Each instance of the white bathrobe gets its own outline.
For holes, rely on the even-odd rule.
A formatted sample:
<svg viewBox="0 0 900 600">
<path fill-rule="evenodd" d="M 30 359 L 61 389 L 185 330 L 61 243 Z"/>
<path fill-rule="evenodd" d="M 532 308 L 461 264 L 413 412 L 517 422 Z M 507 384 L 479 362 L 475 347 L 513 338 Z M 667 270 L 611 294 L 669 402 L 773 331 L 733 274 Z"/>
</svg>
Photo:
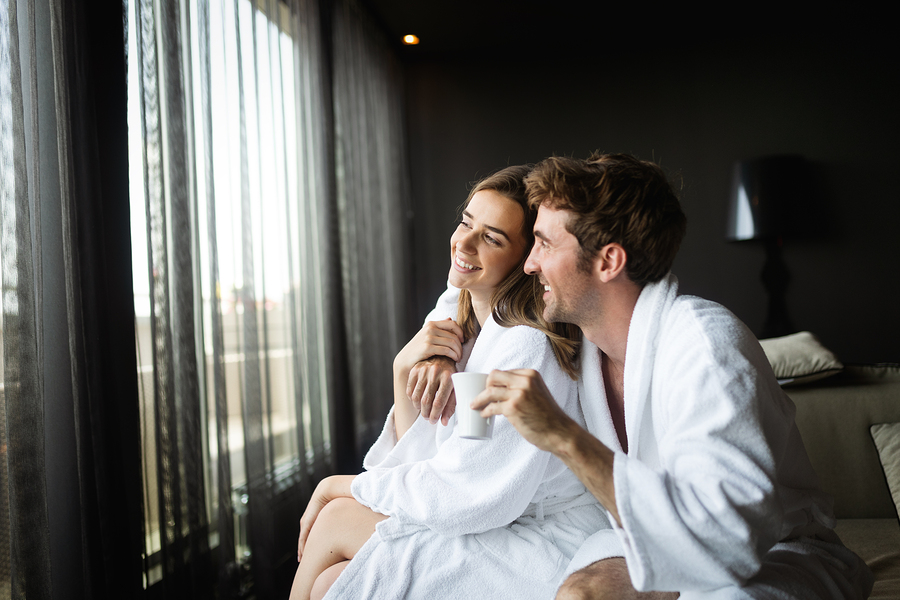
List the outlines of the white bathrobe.
<svg viewBox="0 0 900 600">
<path fill-rule="evenodd" d="M 644 288 L 635 307 L 628 334 L 624 378 L 625 429 L 629 448 L 623 454 L 607 404 L 597 347 L 586 341 L 583 352 L 580 398 L 589 430 L 615 452 L 613 478 L 622 527 L 598 532 L 580 550 L 567 571 L 572 572 L 599 559 L 624 555 L 633 584 L 639 590 L 678 590 L 684 598 L 864 598 L 873 582 L 864 563 L 842 545 L 831 530 L 834 524 L 830 498 L 821 492 L 794 421 L 795 406 L 780 388 L 756 339 L 735 316 L 718 304 L 694 297 L 677 295 L 677 278 L 671 276 Z"/>
<path fill-rule="evenodd" d="M 503 416 L 495 417 L 493 438 L 487 442 L 460 438 L 455 431 L 455 415 L 446 427 L 419 418 L 398 443 L 391 413 L 379 438 L 364 459 L 365 472 L 356 477 L 350 489 L 360 503 L 391 518 L 378 523 L 375 532 L 336 581 L 325 598 L 396 599 L 547 599 L 552 598 L 574 553 L 593 531 L 610 526 L 603 509 L 559 459 L 525 441 Z M 539 371 L 561 407 L 573 418 L 584 423 L 577 399 L 577 385 L 559 368 L 545 335 L 529 327 L 502 328 L 491 319 L 485 324 L 468 356 L 465 371 L 488 372 L 493 369 L 532 368 Z M 434 313 L 429 318 L 446 317 L 453 302 Z"/>
</svg>

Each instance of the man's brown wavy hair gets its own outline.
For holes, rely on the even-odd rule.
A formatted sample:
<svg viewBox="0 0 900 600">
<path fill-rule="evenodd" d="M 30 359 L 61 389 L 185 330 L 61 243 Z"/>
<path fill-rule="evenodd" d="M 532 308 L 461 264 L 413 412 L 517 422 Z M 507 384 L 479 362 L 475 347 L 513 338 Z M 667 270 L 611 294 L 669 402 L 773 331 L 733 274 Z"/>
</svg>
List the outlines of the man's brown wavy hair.
<svg viewBox="0 0 900 600">
<path fill-rule="evenodd" d="M 571 211 L 565 228 L 578 240 L 580 248 L 578 269 L 588 272 L 598 252 L 607 244 L 616 243 L 624 248 L 626 255 L 625 271 L 630 280 L 641 286 L 661 280 L 670 270 L 686 230 L 686 219 L 676 195 L 663 170 L 657 165 L 626 154 L 595 154 L 586 160 L 563 157 L 551 157 L 537 164 L 525 179 L 529 203 L 535 209 L 541 206 Z"/>
</svg>

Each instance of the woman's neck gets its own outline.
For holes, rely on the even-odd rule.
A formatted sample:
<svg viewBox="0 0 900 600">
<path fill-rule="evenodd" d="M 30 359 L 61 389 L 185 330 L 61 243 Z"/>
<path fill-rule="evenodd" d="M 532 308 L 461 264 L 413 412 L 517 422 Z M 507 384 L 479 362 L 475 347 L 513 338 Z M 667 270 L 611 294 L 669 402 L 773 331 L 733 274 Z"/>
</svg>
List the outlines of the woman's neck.
<svg viewBox="0 0 900 600">
<path fill-rule="evenodd" d="M 476 320 L 478 321 L 479 327 L 483 327 L 488 317 L 491 315 L 492 309 L 490 301 L 490 294 L 486 297 L 482 294 L 471 293 L 472 308 L 475 314 Z"/>
</svg>

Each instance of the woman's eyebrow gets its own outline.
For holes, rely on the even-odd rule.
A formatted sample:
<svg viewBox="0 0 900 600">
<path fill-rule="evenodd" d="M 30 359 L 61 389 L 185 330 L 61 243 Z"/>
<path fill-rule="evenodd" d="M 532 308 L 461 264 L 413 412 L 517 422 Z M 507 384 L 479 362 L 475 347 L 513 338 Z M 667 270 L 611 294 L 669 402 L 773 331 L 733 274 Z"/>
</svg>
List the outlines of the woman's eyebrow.
<svg viewBox="0 0 900 600">
<path fill-rule="evenodd" d="M 489 225 L 485 224 L 484 227 L 502 236 L 508 240 L 510 239 L 508 234 L 503 230 L 499 228 Z M 465 209 L 462 213 L 462 215 L 474 220 L 474 216 Z"/>
</svg>

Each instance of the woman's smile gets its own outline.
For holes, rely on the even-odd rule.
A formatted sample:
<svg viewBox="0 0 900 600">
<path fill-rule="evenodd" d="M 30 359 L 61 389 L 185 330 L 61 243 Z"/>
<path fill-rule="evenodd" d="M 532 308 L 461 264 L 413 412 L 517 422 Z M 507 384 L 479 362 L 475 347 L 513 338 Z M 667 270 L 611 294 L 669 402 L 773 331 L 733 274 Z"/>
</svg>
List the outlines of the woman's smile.
<svg viewBox="0 0 900 600">
<path fill-rule="evenodd" d="M 454 264 L 457 268 L 463 272 L 471 272 L 481 270 L 481 268 L 471 264 L 467 262 L 457 255 L 454 260 Z"/>
</svg>

